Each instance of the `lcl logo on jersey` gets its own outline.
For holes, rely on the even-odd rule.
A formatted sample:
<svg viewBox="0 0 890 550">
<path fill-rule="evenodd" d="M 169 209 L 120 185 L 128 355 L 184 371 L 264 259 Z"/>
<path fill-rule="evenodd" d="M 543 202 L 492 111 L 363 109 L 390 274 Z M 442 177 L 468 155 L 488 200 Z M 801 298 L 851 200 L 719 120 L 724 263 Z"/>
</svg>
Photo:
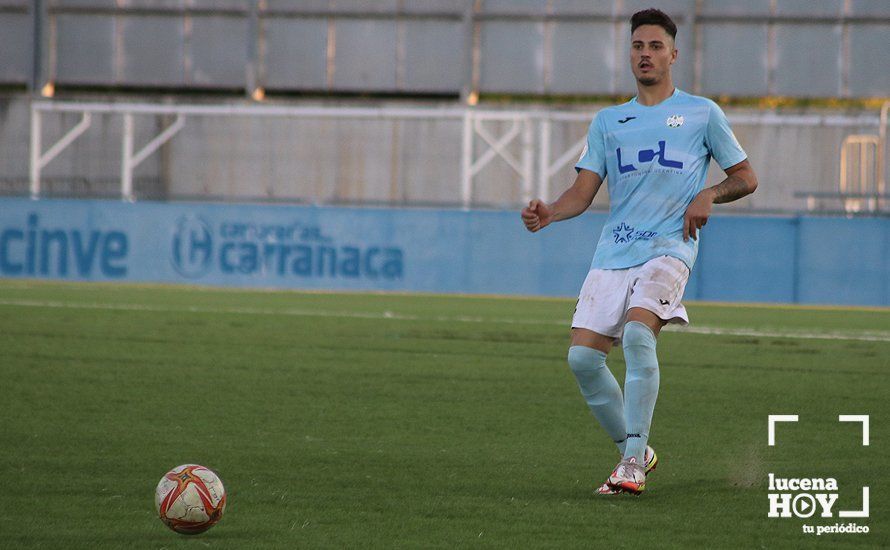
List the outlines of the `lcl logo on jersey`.
<svg viewBox="0 0 890 550">
<path fill-rule="evenodd" d="M 685 164 L 681 161 L 669 160 L 665 156 L 666 141 L 663 140 L 658 142 L 658 149 L 644 149 L 639 151 L 637 155 L 638 162 L 643 163 L 649 163 L 656 159 L 658 164 L 663 167 L 669 168 L 682 169 Z M 622 152 L 620 147 L 616 149 L 619 168 L 619 172 L 623 174 L 639 170 L 636 166 L 632 164 L 624 165 L 622 159 Z"/>
</svg>

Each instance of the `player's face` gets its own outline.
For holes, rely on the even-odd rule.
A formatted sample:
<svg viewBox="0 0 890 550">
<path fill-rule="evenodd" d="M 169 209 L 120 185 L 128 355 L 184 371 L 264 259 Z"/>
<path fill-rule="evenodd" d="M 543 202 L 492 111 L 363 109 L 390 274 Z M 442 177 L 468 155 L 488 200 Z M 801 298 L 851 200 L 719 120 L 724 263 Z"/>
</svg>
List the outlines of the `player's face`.
<svg viewBox="0 0 890 550">
<path fill-rule="evenodd" d="M 639 84 L 646 86 L 656 85 L 670 75 L 671 66 L 677 58 L 677 51 L 674 47 L 674 41 L 664 28 L 658 25 L 642 25 L 633 32 L 631 39 L 631 53 L 630 58 L 632 71 Z"/>
</svg>

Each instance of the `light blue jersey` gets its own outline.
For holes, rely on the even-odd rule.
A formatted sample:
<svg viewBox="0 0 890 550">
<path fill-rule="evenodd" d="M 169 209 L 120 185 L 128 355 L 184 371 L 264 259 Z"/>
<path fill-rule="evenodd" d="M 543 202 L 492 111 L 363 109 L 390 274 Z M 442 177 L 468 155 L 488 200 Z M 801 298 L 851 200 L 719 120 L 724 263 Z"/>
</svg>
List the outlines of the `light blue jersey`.
<svg viewBox="0 0 890 550">
<path fill-rule="evenodd" d="M 696 259 L 699 242 L 695 240 L 683 241 L 683 219 L 687 207 L 704 186 L 711 156 L 724 170 L 748 158 L 737 141 L 722 110 L 713 101 L 675 89 L 673 95 L 655 106 L 643 106 L 634 100 L 599 111 L 590 126 L 587 144 L 575 169 L 591 170 L 607 180 L 610 203 L 610 213 L 597 245 L 591 268 L 621 269 L 643 264 L 653 258 L 665 255 L 678 258 L 691 269 Z"/>
</svg>

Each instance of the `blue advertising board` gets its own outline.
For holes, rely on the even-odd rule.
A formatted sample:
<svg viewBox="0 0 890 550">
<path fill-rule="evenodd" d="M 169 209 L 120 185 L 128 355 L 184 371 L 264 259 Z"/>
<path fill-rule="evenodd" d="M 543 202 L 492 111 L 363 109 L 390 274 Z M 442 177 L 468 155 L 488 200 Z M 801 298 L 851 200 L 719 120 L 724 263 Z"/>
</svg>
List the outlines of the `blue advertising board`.
<svg viewBox="0 0 890 550">
<path fill-rule="evenodd" d="M 0 204 L 0 277 L 98 281 L 162 282 L 220 286 L 310 289 L 411 291 L 458 293 L 576 296 L 587 270 L 606 215 L 592 212 L 532 234 L 524 230 L 517 212 L 188 203 L 120 202 L 116 201 L 1 199 Z M 704 229 L 699 257 L 686 291 L 686 299 L 725 301 L 890 305 L 890 219 L 789 217 L 715 216 Z"/>
</svg>

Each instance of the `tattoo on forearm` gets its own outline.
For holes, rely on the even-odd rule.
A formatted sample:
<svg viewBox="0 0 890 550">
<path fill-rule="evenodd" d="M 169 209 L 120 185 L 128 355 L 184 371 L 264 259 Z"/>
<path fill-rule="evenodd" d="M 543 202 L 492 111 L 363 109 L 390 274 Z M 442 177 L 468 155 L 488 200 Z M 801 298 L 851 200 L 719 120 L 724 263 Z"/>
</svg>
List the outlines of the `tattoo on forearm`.
<svg viewBox="0 0 890 550">
<path fill-rule="evenodd" d="M 721 183 L 713 187 L 715 194 L 715 198 L 714 203 L 720 204 L 734 201 L 749 194 L 749 190 L 748 183 L 741 177 L 734 175 L 730 175 Z"/>
</svg>

